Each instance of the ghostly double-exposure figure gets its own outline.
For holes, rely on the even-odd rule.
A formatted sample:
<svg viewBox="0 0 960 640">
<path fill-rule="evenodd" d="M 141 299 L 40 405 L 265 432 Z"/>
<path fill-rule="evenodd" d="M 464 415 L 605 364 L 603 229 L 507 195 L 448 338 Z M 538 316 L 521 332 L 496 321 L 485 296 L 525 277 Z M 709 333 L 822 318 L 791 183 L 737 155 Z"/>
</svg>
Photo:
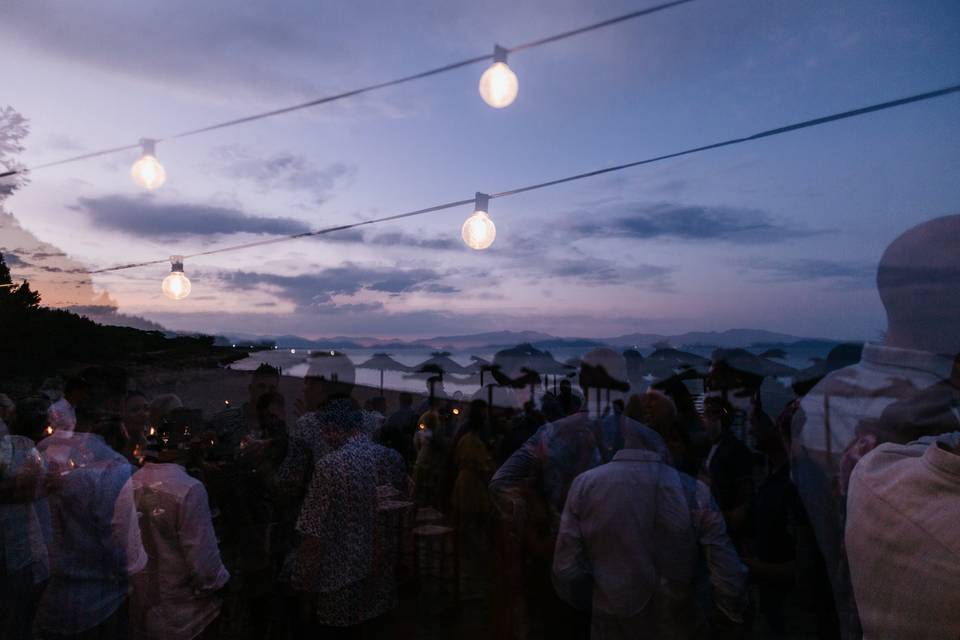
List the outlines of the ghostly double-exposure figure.
<svg viewBox="0 0 960 640">
<path fill-rule="evenodd" d="M 147 438 L 145 450 L 146 464 L 131 477 L 143 543 L 147 556 L 146 568 L 133 578 L 132 625 L 138 638 L 150 639 L 191 640 L 205 632 L 212 638 L 211 626 L 220 614 L 221 600 L 217 592 L 228 582 L 229 575 L 221 560 L 208 502 L 208 496 L 203 484 L 188 474 L 185 465 L 189 456 L 191 427 L 173 418 L 164 422 L 153 436 Z"/>
<path fill-rule="evenodd" d="M 950 469 L 950 446 L 917 439 L 956 430 L 957 377 L 952 375 L 960 341 L 960 214 L 929 220 L 906 231 L 889 245 L 879 263 L 876 282 L 889 322 L 883 342 L 865 345 L 860 362 L 828 375 L 804 398 L 794 423 L 793 475 L 814 529 L 832 587 L 842 635 L 846 637 L 944 637 L 935 632 L 953 619 L 952 637 L 956 636 L 957 589 L 949 588 L 960 569 L 954 536 L 944 539 L 927 510 L 939 500 L 957 501 L 956 476 L 946 475 L 935 482 L 933 470 L 924 482 L 919 479 L 923 450 Z M 916 585 L 926 582 L 953 594 L 949 599 L 923 597 Z M 850 477 L 855 468 L 853 488 L 849 490 Z M 908 509 L 898 514 L 895 505 Z"/>
<path fill-rule="evenodd" d="M 121 418 L 127 380 L 125 372 L 114 367 L 98 367 L 84 372 L 86 392 L 76 407 L 75 431 L 56 430 L 36 446 L 47 469 L 45 486 L 48 493 L 51 528 L 49 551 L 50 578 L 39 605 L 34 627 L 38 637 L 62 638 L 67 637 L 123 638 L 129 636 L 129 576 L 143 569 L 148 560 L 141 541 L 130 478 L 134 468 L 107 444 L 117 440 L 122 429 Z"/>
</svg>

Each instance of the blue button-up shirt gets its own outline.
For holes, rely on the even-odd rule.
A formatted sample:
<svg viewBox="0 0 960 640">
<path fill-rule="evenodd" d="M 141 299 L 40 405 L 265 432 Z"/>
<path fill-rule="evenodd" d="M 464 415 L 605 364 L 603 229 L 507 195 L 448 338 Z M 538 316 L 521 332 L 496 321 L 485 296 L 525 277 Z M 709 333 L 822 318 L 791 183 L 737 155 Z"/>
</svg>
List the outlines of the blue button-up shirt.
<svg viewBox="0 0 960 640">
<path fill-rule="evenodd" d="M 40 630 L 61 635 L 80 633 L 101 623 L 112 615 L 128 596 L 128 575 L 144 569 L 147 559 L 141 541 L 130 478 L 134 469 L 124 457 L 112 450 L 99 435 L 76 432 L 65 437 L 57 433 L 41 441 L 37 447 L 48 468 L 50 493 L 49 500 L 52 529 L 50 552 L 51 577 L 40 604 L 35 624 Z"/>
</svg>

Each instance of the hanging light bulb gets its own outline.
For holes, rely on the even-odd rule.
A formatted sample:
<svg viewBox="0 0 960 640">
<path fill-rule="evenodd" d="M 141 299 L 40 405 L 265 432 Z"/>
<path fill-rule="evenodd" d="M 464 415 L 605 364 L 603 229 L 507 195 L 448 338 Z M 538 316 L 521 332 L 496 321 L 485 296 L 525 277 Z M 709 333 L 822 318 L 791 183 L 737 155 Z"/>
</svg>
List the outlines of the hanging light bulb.
<svg viewBox="0 0 960 640">
<path fill-rule="evenodd" d="M 151 190 L 155 189 L 163 185 L 166 179 L 166 171 L 156 158 L 155 149 L 155 140 L 144 138 L 139 141 L 142 148 L 142 156 L 131 166 L 131 175 L 135 183 L 144 188 Z"/>
<path fill-rule="evenodd" d="M 188 277 L 184 274 L 183 267 L 183 256 L 172 256 L 170 259 L 172 267 L 171 273 L 166 276 L 162 283 L 162 292 L 169 298 L 175 300 L 180 300 L 185 298 L 191 293 L 191 283 Z"/>
<path fill-rule="evenodd" d="M 494 51 L 494 62 L 481 76 L 479 84 L 479 92 L 483 100 L 492 107 L 499 109 L 504 108 L 513 103 L 517 96 L 519 87 L 517 76 L 509 67 L 506 62 L 508 51 L 504 48 L 497 45 Z"/>
<path fill-rule="evenodd" d="M 490 195 L 477 192 L 475 196 L 475 211 L 464 223 L 461 230 L 462 239 L 467 246 L 475 250 L 483 250 L 489 248 L 495 240 L 496 234 L 496 228 L 494 223 L 487 212 Z"/>
</svg>

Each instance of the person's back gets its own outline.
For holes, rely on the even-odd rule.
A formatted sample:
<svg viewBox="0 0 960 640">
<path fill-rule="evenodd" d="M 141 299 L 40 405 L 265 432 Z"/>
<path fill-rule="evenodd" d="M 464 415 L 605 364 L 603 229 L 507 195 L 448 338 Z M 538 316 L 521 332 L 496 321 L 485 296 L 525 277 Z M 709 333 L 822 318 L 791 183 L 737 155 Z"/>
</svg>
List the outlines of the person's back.
<svg viewBox="0 0 960 640">
<path fill-rule="evenodd" d="M 0 591 L 4 595 L 0 600 L 0 635 L 6 640 L 26 640 L 31 637 L 32 619 L 38 593 L 37 586 L 43 583 L 49 575 L 47 549 L 42 532 L 42 520 L 47 508 L 42 493 L 45 471 L 31 439 L 21 435 L 0 435 Z"/>
<path fill-rule="evenodd" d="M 388 611 L 396 602 L 396 592 L 378 593 L 380 582 L 374 574 L 378 498 L 377 486 L 381 478 L 382 447 L 374 444 L 361 430 L 361 418 L 358 411 L 344 410 L 341 424 L 331 425 L 332 446 L 334 450 L 317 461 L 297 524 L 302 540 L 296 553 L 293 570 L 293 581 L 296 588 L 317 595 L 317 620 L 321 625 L 343 627 L 358 624 Z"/>
<path fill-rule="evenodd" d="M 372 442 L 368 445 L 375 456 L 377 471 L 377 486 L 389 486 L 405 497 L 409 495 L 410 490 L 406 464 L 402 456 L 392 448 Z"/>
<path fill-rule="evenodd" d="M 149 559 L 145 570 L 134 577 L 132 620 L 135 632 L 142 638 L 169 638 L 173 640 L 190 640 L 198 635 L 218 616 L 221 603 L 215 592 L 226 584 L 230 576 L 221 561 L 204 486 L 178 464 L 150 462 L 134 474 L 132 480 L 143 542 Z"/>
<path fill-rule="evenodd" d="M 872 428 L 890 406 L 923 390 L 960 376 L 954 369 L 955 356 L 960 352 L 960 265 L 955 248 L 960 239 L 960 214 L 928 220 L 904 232 L 887 247 L 877 269 L 877 287 L 889 322 L 882 344 L 865 344 L 859 363 L 829 374 L 803 400 L 794 422 L 792 474 L 807 511 L 832 584 L 842 634 L 848 638 L 859 638 L 860 631 L 843 544 L 848 477 L 858 460 L 881 442 L 905 443 L 923 435 L 940 433 L 926 428 L 921 415 L 900 415 L 895 427 L 878 430 Z"/>
<path fill-rule="evenodd" d="M 654 451 L 629 446 L 616 453 L 611 462 L 581 474 L 571 486 L 559 532 L 553 568 L 555 588 L 566 601 L 582 609 L 592 609 L 592 638 L 688 638 L 696 632 L 698 618 L 693 597 L 701 548 L 708 559 L 717 605 L 736 620 L 742 610 L 746 571 L 740 563 L 705 486 L 673 469 Z"/>
<path fill-rule="evenodd" d="M 960 518 L 960 431 L 937 438 L 929 437 L 906 445 L 884 444 L 865 456 L 855 468 L 850 480 L 846 534 L 846 545 L 853 587 L 865 638 L 954 638 L 960 629 L 960 540 L 955 533 Z"/>
<path fill-rule="evenodd" d="M 542 493 L 553 513 L 554 524 L 558 523 L 570 485 L 578 475 L 600 464 L 601 460 L 596 438 L 594 421 L 583 411 L 551 423 L 545 424 L 532 436 L 496 471 L 490 484 L 491 495 L 505 497 L 515 489 L 536 488 Z"/>
<path fill-rule="evenodd" d="M 696 549 L 677 472 L 661 462 L 659 454 L 639 449 L 619 451 L 611 462 L 581 474 L 574 482 L 569 493 L 559 535 L 562 540 L 575 527 L 582 545 L 568 547 L 560 540 L 554 563 L 557 584 L 564 584 L 567 568 L 579 569 L 582 562 L 589 561 L 593 587 L 593 616 L 627 618 L 640 614 L 653 596 L 661 579 L 678 581 L 691 580 Z M 669 559 L 673 560 L 669 566 L 659 567 Z M 584 554 L 580 558 L 567 551 Z M 682 558 L 689 558 L 688 562 L 677 562 Z"/>
<path fill-rule="evenodd" d="M 46 464 L 52 479 L 52 489 L 49 499 L 52 523 L 52 538 L 50 546 L 51 579 L 44 593 L 37 616 L 37 629 L 60 635 L 75 634 L 96 626 L 108 619 L 126 600 L 128 587 L 127 576 L 140 570 L 146 564 L 146 556 L 141 545 L 131 486 L 128 482 L 133 469 L 122 456 L 108 447 L 102 437 L 92 433 L 76 432 L 72 434 L 55 434 L 39 443 L 37 447 Z"/>
<path fill-rule="evenodd" d="M 451 502 L 461 516 L 487 513 L 489 509 L 487 489 L 490 477 L 489 460 L 489 449 L 476 431 L 469 431 L 462 436 L 457 444 L 455 453 L 457 474 Z"/>
<path fill-rule="evenodd" d="M 726 432 L 712 447 L 705 464 L 715 498 L 723 512 L 744 506 L 751 493 L 749 486 L 752 481 L 752 455 L 748 447 L 731 433 Z"/>
<path fill-rule="evenodd" d="M 401 454 L 408 465 L 413 465 L 415 455 L 412 444 L 416 427 L 417 415 L 410 405 L 402 405 L 386 419 L 380 433 L 380 443 L 397 451 Z"/>
</svg>

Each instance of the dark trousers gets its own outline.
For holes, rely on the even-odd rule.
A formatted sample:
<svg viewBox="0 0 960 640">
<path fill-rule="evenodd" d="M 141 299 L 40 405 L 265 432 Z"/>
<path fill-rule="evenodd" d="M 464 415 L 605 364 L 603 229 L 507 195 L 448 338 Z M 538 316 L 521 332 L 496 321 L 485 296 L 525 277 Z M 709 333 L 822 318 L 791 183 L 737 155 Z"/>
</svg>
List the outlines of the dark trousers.
<svg viewBox="0 0 960 640">
<path fill-rule="evenodd" d="M 132 640 L 132 635 L 129 622 L 129 602 L 126 598 L 115 612 L 105 620 L 96 626 L 80 633 L 64 635 L 44 633 L 39 636 L 45 640 Z"/>
<path fill-rule="evenodd" d="M 33 584 L 33 573 L 31 567 L 9 574 L 0 576 L 0 637 L 4 640 L 29 640 L 31 636 L 31 630 L 36 608 L 36 591 Z"/>
</svg>

